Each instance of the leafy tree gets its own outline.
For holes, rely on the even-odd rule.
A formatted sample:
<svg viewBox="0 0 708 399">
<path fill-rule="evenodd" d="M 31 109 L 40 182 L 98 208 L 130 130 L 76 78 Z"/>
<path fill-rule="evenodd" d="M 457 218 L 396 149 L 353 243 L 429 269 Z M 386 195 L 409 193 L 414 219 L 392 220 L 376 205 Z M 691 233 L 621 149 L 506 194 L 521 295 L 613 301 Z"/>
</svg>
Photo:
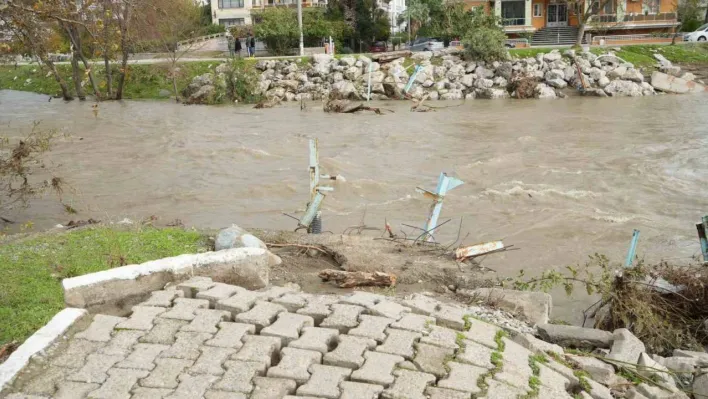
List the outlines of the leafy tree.
<svg viewBox="0 0 708 399">
<path fill-rule="evenodd" d="M 255 25 L 255 35 L 264 41 L 270 53 L 277 55 L 283 55 L 287 54 L 297 45 L 299 34 L 299 30 L 296 16 L 293 10 L 288 8 L 273 7 L 257 12 L 257 18 L 261 21 Z"/>
<path fill-rule="evenodd" d="M 401 22 L 410 20 L 410 25 L 411 34 L 415 36 L 419 29 L 430 20 L 430 6 L 423 0 L 410 0 L 406 10 L 401 15 Z"/>
<path fill-rule="evenodd" d="M 685 32 L 692 32 L 702 25 L 702 21 L 703 17 L 701 4 L 700 0 L 680 0 L 676 6 L 678 18 L 681 23 L 680 31 Z"/>
<path fill-rule="evenodd" d="M 471 14 L 472 18 L 470 28 L 462 41 L 467 55 L 471 58 L 476 60 L 491 61 L 504 59 L 508 56 L 505 46 L 506 36 L 497 17 L 489 15 L 482 11 L 476 11 Z"/>
</svg>

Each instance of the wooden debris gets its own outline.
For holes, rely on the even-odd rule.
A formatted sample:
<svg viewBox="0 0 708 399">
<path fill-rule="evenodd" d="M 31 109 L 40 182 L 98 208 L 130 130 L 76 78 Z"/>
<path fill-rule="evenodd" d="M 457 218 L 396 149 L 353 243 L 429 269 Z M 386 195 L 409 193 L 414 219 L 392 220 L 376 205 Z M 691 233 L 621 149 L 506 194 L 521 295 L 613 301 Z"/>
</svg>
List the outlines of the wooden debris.
<svg viewBox="0 0 708 399">
<path fill-rule="evenodd" d="M 93 224 L 97 224 L 101 222 L 99 221 L 91 218 L 87 220 L 80 220 L 76 221 L 72 220 L 65 225 L 66 229 L 71 229 L 80 227 Z"/>
<path fill-rule="evenodd" d="M 281 104 L 281 100 L 277 98 L 274 98 L 269 101 L 262 101 L 258 103 L 254 106 L 255 109 L 272 108 L 276 106 Z"/>
<path fill-rule="evenodd" d="M 372 286 L 383 287 L 394 286 L 396 283 L 396 276 L 392 274 L 381 272 L 353 272 L 330 269 L 327 269 L 320 272 L 318 275 L 323 281 L 333 281 L 341 288 L 349 288 L 363 286 Z"/>
<path fill-rule="evenodd" d="M 375 61 L 381 63 L 386 63 L 397 59 L 406 57 L 410 57 L 412 53 L 408 50 L 401 50 L 397 51 L 373 54 L 371 58 Z"/>
<path fill-rule="evenodd" d="M 382 115 L 383 113 L 381 108 L 372 107 L 366 106 L 362 103 L 352 103 L 351 101 L 345 100 L 329 99 L 324 103 L 323 108 L 325 112 L 330 113 L 354 113 L 360 111 L 371 111 L 377 114 Z M 394 112 L 391 110 L 387 110 L 385 111 Z"/>
</svg>

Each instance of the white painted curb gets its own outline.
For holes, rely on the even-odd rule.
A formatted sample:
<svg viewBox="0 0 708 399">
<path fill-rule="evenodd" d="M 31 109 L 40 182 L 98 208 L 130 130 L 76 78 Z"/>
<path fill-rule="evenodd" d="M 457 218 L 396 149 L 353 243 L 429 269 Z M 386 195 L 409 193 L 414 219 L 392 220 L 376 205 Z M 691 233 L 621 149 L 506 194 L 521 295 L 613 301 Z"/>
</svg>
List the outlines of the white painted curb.
<svg viewBox="0 0 708 399">
<path fill-rule="evenodd" d="M 17 375 L 29 362 L 32 357 L 38 353 L 43 351 L 52 344 L 65 333 L 71 326 L 88 313 L 85 309 L 67 308 L 58 313 L 44 326 L 37 331 L 30 337 L 15 351 L 11 355 L 4 363 L 0 364 L 0 392 L 11 384 Z"/>
</svg>

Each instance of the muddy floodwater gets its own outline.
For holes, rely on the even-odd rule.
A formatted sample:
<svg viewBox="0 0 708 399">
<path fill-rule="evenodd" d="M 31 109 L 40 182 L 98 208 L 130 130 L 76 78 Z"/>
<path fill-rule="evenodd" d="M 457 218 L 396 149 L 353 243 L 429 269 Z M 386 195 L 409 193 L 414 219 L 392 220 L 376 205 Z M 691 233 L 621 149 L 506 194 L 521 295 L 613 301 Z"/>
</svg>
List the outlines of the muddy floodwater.
<svg viewBox="0 0 708 399">
<path fill-rule="evenodd" d="M 292 105 L 258 111 L 249 106 L 208 107 L 132 101 L 100 104 L 96 116 L 90 102 L 47 101 L 48 96 L 0 90 L 0 135 L 18 136 L 30 132 L 33 122 L 72 135 L 70 140 L 61 139 L 49 156 L 50 164 L 71 186 L 63 198 L 80 212 L 69 216 L 54 198 L 34 201 L 29 209 L 12 211 L 7 218 L 33 221 L 39 229 L 76 219 L 120 220 L 125 217 L 137 219 L 155 215 L 162 221 L 180 219 L 187 227 L 216 228 L 235 223 L 249 227 L 295 229 L 295 222 L 281 213 L 299 214 L 308 199 L 308 137 L 319 138 L 322 172 L 346 177 L 324 201 L 323 229 L 337 233 L 364 220 L 367 226 L 383 227 L 385 219 L 397 230 L 402 223 L 422 226 L 430 203 L 414 190 L 418 186 L 433 190 L 441 170 L 466 182 L 447 195 L 440 220 L 454 219 L 442 228 L 437 238 L 442 241 L 455 239 L 462 216 L 465 245 L 499 239 L 521 250 L 489 256 L 483 263 L 500 275 L 512 275 L 522 268 L 531 273 L 581 262 L 596 251 L 623 262 L 634 228 L 642 231 L 637 254 L 653 262 L 664 258 L 683 264 L 699 253 L 695 224 L 708 210 L 708 96 L 664 96 L 617 99 L 575 98 L 553 101 L 474 101 L 428 113 L 408 113 L 409 102 L 385 102 L 377 105 L 396 111 L 385 116 L 325 114 L 317 102 L 304 111 Z M 457 105 L 437 101 L 436 106 Z"/>
</svg>

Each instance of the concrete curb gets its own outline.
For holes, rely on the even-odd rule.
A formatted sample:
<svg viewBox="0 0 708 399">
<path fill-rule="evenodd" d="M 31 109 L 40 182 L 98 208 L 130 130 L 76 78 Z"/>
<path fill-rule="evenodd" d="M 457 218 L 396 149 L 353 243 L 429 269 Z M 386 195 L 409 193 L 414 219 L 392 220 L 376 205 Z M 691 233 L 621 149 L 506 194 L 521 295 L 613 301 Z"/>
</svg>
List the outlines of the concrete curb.
<svg viewBox="0 0 708 399">
<path fill-rule="evenodd" d="M 48 323 L 37 331 L 30 337 L 15 351 L 11 355 L 4 363 L 0 364 L 0 392 L 10 385 L 18 374 L 29 362 L 32 357 L 38 353 L 43 351 L 52 344 L 64 334 L 78 321 L 89 313 L 84 309 L 70 308 L 66 308 L 57 313 Z"/>
<path fill-rule="evenodd" d="M 62 280 L 65 302 L 68 307 L 86 308 L 92 311 L 98 308 L 117 307 L 123 309 L 132 302 L 141 300 L 151 292 L 162 289 L 168 283 L 182 281 L 196 275 L 210 277 L 217 281 L 240 285 L 250 289 L 264 288 L 269 283 L 269 270 L 271 265 L 280 263 L 280 259 L 268 251 L 260 248 L 234 248 L 220 251 L 197 254 L 187 254 L 148 262 L 136 265 L 130 265 Z"/>
</svg>

